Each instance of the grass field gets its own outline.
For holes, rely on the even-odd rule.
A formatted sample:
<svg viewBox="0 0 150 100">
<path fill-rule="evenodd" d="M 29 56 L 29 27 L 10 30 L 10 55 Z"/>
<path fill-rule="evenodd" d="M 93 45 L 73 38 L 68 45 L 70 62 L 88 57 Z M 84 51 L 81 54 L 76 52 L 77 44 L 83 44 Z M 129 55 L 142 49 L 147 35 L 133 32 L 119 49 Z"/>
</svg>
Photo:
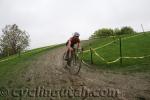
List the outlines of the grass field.
<svg viewBox="0 0 150 100">
<path fill-rule="evenodd" d="M 130 35 L 126 35 L 122 36 L 122 56 L 125 57 L 137 57 L 150 55 L 150 33 L 145 33 L 147 34 L 137 35 L 139 36 L 132 35 L 134 37 L 131 37 Z M 110 70 L 118 70 L 122 71 L 137 72 L 150 72 L 150 57 L 149 57 L 142 59 L 123 59 L 123 63 L 124 64 L 120 65 L 120 61 L 114 63 L 108 64 L 104 61 L 102 60 L 94 54 L 93 57 L 94 65 L 98 68 Z M 120 55 L 119 43 L 120 43 L 117 39 L 112 37 L 107 37 L 109 38 L 104 38 L 89 40 L 84 46 L 85 50 L 87 50 L 91 47 L 92 48 L 102 47 L 103 45 L 115 40 L 113 43 L 102 48 L 101 48 L 94 50 L 108 62 L 116 60 Z M 88 63 L 90 63 L 90 52 L 86 52 L 85 54 L 84 52 L 84 60 Z M 132 38 L 126 38 L 129 37 L 130 37 Z"/>
<path fill-rule="evenodd" d="M 35 49 L 27 51 L 28 52 L 21 53 L 21 54 L 20 58 L 18 55 L 14 55 L 9 57 L 6 57 L 2 59 L 0 59 L 0 85 L 2 86 L 6 84 L 6 80 L 17 78 L 15 77 L 19 75 L 19 72 L 20 74 L 23 70 L 27 69 L 28 65 L 31 63 L 43 54 L 50 50 L 58 47 L 62 45 L 61 43 L 61 45 L 51 46 L 40 48 Z"/>
</svg>

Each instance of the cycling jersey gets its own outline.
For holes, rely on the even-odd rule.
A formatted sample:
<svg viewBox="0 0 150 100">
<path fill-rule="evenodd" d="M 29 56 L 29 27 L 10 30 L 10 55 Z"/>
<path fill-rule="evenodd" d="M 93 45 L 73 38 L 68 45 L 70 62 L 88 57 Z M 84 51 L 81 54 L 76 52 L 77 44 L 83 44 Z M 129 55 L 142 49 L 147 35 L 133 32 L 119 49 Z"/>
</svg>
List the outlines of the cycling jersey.
<svg viewBox="0 0 150 100">
<path fill-rule="evenodd" d="M 71 43 L 71 47 L 74 47 L 75 44 L 80 43 L 80 40 L 81 39 L 72 37 L 67 41 L 66 46 L 67 46 L 70 40 Z"/>
</svg>

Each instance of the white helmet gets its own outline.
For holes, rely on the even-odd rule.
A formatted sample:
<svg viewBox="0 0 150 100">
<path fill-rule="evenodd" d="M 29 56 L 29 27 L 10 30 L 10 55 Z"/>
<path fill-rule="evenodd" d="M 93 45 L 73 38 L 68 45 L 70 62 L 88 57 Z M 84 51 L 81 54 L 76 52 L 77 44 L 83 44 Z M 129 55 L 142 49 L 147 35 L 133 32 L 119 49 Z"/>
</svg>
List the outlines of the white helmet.
<svg viewBox="0 0 150 100">
<path fill-rule="evenodd" d="M 76 33 L 75 31 L 74 36 L 79 37 L 80 35 L 77 31 Z"/>
</svg>

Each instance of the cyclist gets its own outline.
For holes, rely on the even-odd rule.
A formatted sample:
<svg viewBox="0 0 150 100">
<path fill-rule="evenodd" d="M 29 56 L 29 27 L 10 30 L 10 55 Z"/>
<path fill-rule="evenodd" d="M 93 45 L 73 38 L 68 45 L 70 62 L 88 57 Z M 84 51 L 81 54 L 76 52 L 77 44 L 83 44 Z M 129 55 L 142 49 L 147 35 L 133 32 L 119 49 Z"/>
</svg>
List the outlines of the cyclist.
<svg viewBox="0 0 150 100">
<path fill-rule="evenodd" d="M 77 32 L 75 32 L 73 36 L 74 37 L 72 37 L 68 40 L 66 44 L 67 48 L 67 53 L 65 57 L 65 61 L 66 60 L 70 59 L 68 58 L 71 57 L 71 55 L 74 49 L 74 45 L 77 44 L 77 49 L 81 48 L 80 47 L 80 39 L 79 38 L 80 34 Z"/>
</svg>

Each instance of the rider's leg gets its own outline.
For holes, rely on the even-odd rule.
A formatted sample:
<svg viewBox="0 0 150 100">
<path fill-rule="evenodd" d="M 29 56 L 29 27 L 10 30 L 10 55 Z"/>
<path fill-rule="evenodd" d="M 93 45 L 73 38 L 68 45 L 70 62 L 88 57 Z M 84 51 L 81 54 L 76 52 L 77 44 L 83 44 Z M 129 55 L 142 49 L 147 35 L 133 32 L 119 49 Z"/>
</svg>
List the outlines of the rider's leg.
<svg viewBox="0 0 150 100">
<path fill-rule="evenodd" d="M 66 56 L 66 60 L 70 60 L 68 59 L 72 58 L 72 53 L 73 51 L 68 48 Z"/>
<path fill-rule="evenodd" d="M 72 52 L 69 48 L 68 53 L 68 55 L 69 59 L 70 59 L 72 55 Z"/>
<path fill-rule="evenodd" d="M 65 58 L 65 60 L 68 60 L 69 58 L 69 49 L 67 47 Z"/>
</svg>

